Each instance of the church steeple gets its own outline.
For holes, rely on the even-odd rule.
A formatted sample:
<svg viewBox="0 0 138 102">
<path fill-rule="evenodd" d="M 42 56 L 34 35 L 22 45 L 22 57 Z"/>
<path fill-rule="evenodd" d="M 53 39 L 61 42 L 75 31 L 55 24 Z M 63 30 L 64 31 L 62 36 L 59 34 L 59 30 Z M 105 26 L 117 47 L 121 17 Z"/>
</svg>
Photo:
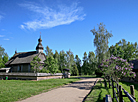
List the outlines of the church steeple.
<svg viewBox="0 0 138 102">
<path fill-rule="evenodd" d="M 38 40 L 38 44 L 36 48 L 37 52 L 38 53 L 42 52 L 43 54 L 43 47 L 41 41 L 42 43 L 41 34 L 40 37 Z"/>
</svg>

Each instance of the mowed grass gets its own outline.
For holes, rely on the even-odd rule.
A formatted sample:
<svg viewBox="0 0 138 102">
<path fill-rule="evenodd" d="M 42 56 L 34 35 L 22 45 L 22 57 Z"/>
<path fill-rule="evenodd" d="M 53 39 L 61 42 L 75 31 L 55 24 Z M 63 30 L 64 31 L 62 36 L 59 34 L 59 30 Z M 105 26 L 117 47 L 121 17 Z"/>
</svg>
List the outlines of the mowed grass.
<svg viewBox="0 0 138 102">
<path fill-rule="evenodd" d="M 103 102 L 103 97 L 107 96 L 106 95 L 106 94 L 111 95 L 111 96 L 113 99 L 112 88 L 106 87 L 108 88 L 106 89 L 103 83 L 103 81 L 101 85 L 99 81 L 94 87 L 92 91 L 88 97 L 87 98 L 85 102 Z M 134 85 L 135 89 L 135 92 L 136 102 L 138 101 L 138 84 L 134 84 L 125 82 L 119 82 L 119 85 L 122 85 L 123 88 L 130 93 L 130 85 Z M 130 101 L 127 97 L 123 97 L 124 101 L 125 102 L 130 102 Z M 116 100 L 114 97 L 113 102 L 116 102 Z M 106 85 L 108 86 L 110 84 Z"/>
<path fill-rule="evenodd" d="M 49 90 L 63 85 L 74 82 L 74 81 L 81 80 L 79 79 L 71 78 L 69 79 L 51 79 L 39 81 L 35 81 L 23 80 L 0 80 L 0 102 L 11 102 L 21 100 L 43 92 L 47 92 Z"/>
</svg>

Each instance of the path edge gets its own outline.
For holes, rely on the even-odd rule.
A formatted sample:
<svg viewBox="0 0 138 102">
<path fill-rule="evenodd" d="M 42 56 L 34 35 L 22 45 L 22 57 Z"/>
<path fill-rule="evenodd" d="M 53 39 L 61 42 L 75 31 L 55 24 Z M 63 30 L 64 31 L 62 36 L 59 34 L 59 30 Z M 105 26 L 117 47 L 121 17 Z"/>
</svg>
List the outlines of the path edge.
<svg viewBox="0 0 138 102">
<path fill-rule="evenodd" d="M 92 91 L 94 87 L 98 81 L 100 79 L 97 79 L 94 83 L 94 84 L 91 89 L 89 93 L 85 96 L 82 102 L 86 102 L 85 101 L 89 95 Z"/>
</svg>

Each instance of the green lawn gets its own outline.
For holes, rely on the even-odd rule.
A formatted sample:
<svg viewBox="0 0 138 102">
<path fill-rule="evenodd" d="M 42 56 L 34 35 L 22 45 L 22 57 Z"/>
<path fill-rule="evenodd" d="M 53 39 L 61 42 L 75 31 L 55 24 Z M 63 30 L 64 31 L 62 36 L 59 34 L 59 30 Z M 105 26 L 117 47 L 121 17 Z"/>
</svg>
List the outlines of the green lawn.
<svg viewBox="0 0 138 102">
<path fill-rule="evenodd" d="M 103 102 L 103 96 L 104 98 L 106 94 L 112 95 L 110 96 L 113 97 L 112 93 L 112 89 L 108 87 L 107 89 L 105 88 L 103 83 L 101 84 L 98 82 L 90 94 L 87 98 L 85 102 Z M 128 86 L 133 85 L 134 85 L 135 89 L 135 93 L 136 101 L 138 101 L 138 85 L 137 84 L 133 84 L 125 82 L 119 82 L 119 85 L 122 85 L 123 88 L 130 93 L 130 87 Z M 126 97 L 122 99 L 124 99 L 124 102 L 130 102 L 128 98 Z M 114 102 L 116 102 L 115 98 L 113 101 Z"/>
<path fill-rule="evenodd" d="M 51 79 L 39 81 L 35 81 L 23 80 L 0 80 L 0 102 L 11 102 L 27 98 L 40 93 L 45 92 L 53 88 L 55 88 L 59 86 L 66 85 L 64 84 L 75 82 L 73 81 L 81 80 L 79 79 L 72 78 L 68 79 Z"/>
<path fill-rule="evenodd" d="M 78 77 L 82 77 L 95 78 L 100 78 L 95 75 L 82 75 L 80 76 L 71 76 L 71 78 Z M 102 79 L 104 76 L 101 76 Z"/>
</svg>

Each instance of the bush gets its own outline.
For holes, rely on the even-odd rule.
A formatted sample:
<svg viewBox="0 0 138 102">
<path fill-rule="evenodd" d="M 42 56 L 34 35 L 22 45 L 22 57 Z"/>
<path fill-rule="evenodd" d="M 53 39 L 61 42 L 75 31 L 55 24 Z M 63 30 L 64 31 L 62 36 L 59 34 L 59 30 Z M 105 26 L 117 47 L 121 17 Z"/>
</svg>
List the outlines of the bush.
<svg viewBox="0 0 138 102">
<path fill-rule="evenodd" d="M 133 79 L 136 75 L 135 72 L 132 72 L 133 68 L 133 64 L 131 62 L 131 64 L 127 62 L 128 61 L 118 57 L 116 57 L 112 55 L 109 59 L 105 60 L 103 60 L 99 67 L 100 67 L 100 68 L 104 74 L 110 76 L 119 78 L 128 77 L 133 77 Z"/>
<path fill-rule="evenodd" d="M 49 73 L 50 71 L 44 68 L 41 70 L 40 69 L 40 73 Z"/>
<path fill-rule="evenodd" d="M 104 74 L 102 73 L 97 70 L 96 69 L 95 73 L 97 77 L 100 77 Z"/>
<path fill-rule="evenodd" d="M 61 73 L 60 69 L 59 71 L 58 69 L 56 73 Z"/>
</svg>

